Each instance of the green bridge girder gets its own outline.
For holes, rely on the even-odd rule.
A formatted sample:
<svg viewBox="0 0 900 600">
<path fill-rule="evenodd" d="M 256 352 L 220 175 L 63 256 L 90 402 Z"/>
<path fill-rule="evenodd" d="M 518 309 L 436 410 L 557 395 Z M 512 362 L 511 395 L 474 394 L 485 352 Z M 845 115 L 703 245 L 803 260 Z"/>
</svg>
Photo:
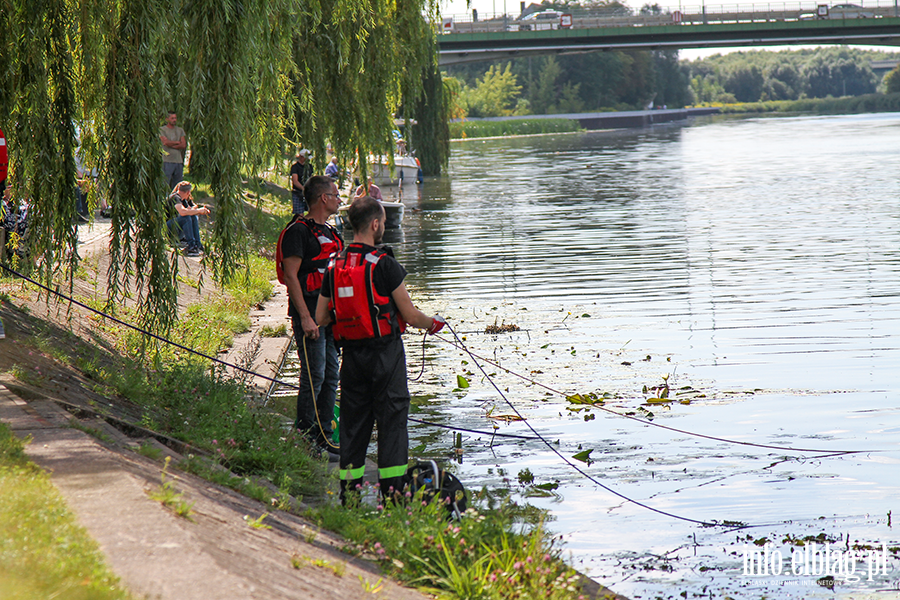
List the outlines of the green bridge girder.
<svg viewBox="0 0 900 600">
<path fill-rule="evenodd" d="M 605 50 L 640 49 L 648 50 L 807 44 L 832 44 L 894 46 L 900 45 L 900 17 L 883 17 L 871 19 L 838 19 L 706 24 L 673 24 L 654 26 L 635 26 L 561 29 L 540 31 L 512 31 L 438 34 L 439 64 L 446 65 L 529 56 Z"/>
</svg>

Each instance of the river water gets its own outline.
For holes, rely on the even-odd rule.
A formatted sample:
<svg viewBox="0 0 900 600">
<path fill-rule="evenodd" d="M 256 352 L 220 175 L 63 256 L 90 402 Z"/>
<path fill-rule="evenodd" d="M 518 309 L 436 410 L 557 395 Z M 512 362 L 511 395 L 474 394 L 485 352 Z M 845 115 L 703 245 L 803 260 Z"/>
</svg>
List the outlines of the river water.
<svg viewBox="0 0 900 600">
<path fill-rule="evenodd" d="M 510 489 L 514 499 L 550 511 L 549 529 L 561 537 L 576 567 L 620 593 L 633 598 L 705 597 L 768 598 L 900 598 L 900 293 L 900 114 L 732 119 L 717 117 L 651 129 L 455 142 L 448 176 L 402 190 L 408 210 L 402 228 L 385 236 L 408 271 L 407 285 L 420 308 L 445 315 L 469 352 L 453 346 L 450 333 L 426 344 L 424 374 L 412 384 L 415 418 L 478 431 L 535 437 L 507 402 L 549 443 L 463 432 L 461 458 L 453 468 L 470 489 Z M 413 455 L 450 459 L 454 433 L 424 425 L 411 426 Z M 406 339 L 411 377 L 423 365 L 421 336 Z M 602 408 L 571 404 L 566 394 L 607 396 Z M 827 572 L 814 560 L 828 554 L 834 590 L 816 584 Z M 485 335 L 486 325 L 517 325 L 519 332 Z M 671 402 L 650 402 L 666 384 Z M 572 458 L 590 449 L 588 463 Z M 458 375 L 470 385 L 458 389 Z"/>
</svg>

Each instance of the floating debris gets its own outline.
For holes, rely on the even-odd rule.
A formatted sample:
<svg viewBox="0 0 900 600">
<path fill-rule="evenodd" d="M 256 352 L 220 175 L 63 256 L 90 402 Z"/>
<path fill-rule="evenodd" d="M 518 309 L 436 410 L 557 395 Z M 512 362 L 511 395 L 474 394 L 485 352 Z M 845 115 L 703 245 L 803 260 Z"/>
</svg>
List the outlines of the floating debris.
<svg viewBox="0 0 900 600">
<path fill-rule="evenodd" d="M 506 333 L 511 332 L 520 331 L 519 325 L 513 324 L 504 324 L 499 325 L 495 324 L 487 326 L 485 329 L 485 334 L 493 334 Z"/>
</svg>

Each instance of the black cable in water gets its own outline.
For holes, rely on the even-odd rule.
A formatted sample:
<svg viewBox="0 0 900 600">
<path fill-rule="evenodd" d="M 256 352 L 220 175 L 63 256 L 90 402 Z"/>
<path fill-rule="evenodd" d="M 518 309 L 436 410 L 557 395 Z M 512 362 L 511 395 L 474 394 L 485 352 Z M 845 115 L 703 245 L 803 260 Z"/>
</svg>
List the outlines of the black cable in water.
<svg viewBox="0 0 900 600">
<path fill-rule="evenodd" d="M 475 355 L 468 350 L 448 323 L 446 326 L 453 335 L 462 350 L 466 352 L 488 381 L 510 408 L 519 418 L 545 446 L 561 460 L 586 479 L 610 493 L 626 501 L 661 515 L 676 519 L 709 527 L 719 527 L 724 525 L 720 523 L 705 521 L 682 516 L 656 508 L 624 495 L 601 482 L 570 461 L 535 429 L 530 423 L 506 397 L 483 367 Z M 726 525 L 732 527 L 735 525 Z"/>
<path fill-rule="evenodd" d="M 725 443 L 792 452 L 808 452 L 840 455 L 858 453 L 864 453 L 879 452 L 875 450 L 845 450 L 819 449 L 788 447 L 735 440 L 698 433 L 680 429 L 630 415 L 621 413 L 597 404 L 591 404 L 592 407 L 616 416 L 628 419 L 647 425 L 686 435 Z M 551 387 L 527 376 L 515 372 L 489 359 L 475 354 L 465 347 L 454 332 L 457 343 L 437 335 L 433 336 L 440 340 L 466 352 L 470 356 L 481 360 L 515 377 L 564 397 L 569 397 L 566 393 Z"/>
<path fill-rule="evenodd" d="M 64 300 L 83 308 L 88 311 L 164 343 L 243 373 L 257 377 L 269 382 L 293 389 L 299 390 L 299 386 L 250 370 L 198 351 L 148 331 L 91 307 L 22 274 L 1 263 L 0 268 Z M 602 406 L 593 405 L 599 410 L 644 424 L 683 434 L 726 443 L 793 452 L 813 452 L 827 454 L 844 454 L 877 452 L 873 450 L 830 450 L 795 448 L 746 442 L 706 435 L 679 429 L 617 412 Z M 567 397 L 565 393 L 523 375 L 514 372 L 490 360 L 473 353 L 465 347 L 454 331 L 457 344 L 440 336 L 434 336 L 439 340 L 464 350 L 473 358 L 477 358 L 514 376 L 555 393 Z M 495 435 L 488 432 L 477 432 L 484 435 Z M 425 340 L 423 336 L 423 358 L 424 356 Z M 447 427 L 438 424 L 428 423 L 438 427 Z M 422 367 L 424 371 L 424 357 Z"/>
</svg>

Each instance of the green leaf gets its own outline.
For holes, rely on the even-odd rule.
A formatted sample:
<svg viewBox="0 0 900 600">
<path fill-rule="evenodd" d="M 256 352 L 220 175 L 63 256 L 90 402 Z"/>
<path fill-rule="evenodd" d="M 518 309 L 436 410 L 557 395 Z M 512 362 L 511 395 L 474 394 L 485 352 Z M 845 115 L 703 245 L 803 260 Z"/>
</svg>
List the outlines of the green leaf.
<svg viewBox="0 0 900 600">
<path fill-rule="evenodd" d="M 469 387 L 469 381 L 464 377 L 460 375 L 457 375 L 457 387 L 460 388 L 464 389 Z"/>
<path fill-rule="evenodd" d="M 592 453 L 593 449 L 589 449 L 578 453 L 577 453 L 571 457 L 577 460 L 589 464 L 592 462 L 590 458 L 590 454 Z"/>
</svg>

